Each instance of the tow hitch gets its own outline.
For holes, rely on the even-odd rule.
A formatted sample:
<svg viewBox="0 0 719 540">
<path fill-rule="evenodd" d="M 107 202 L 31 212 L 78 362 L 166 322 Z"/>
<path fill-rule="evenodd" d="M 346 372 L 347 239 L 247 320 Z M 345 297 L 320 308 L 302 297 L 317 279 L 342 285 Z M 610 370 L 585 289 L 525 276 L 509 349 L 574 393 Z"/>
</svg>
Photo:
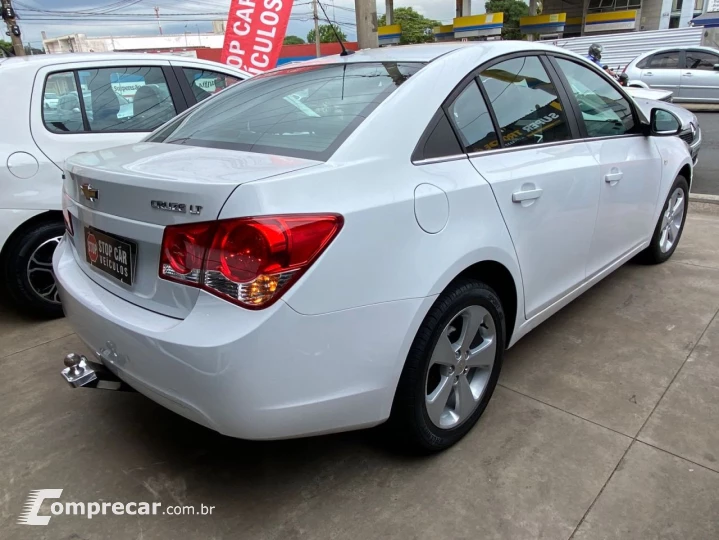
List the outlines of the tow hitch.
<svg viewBox="0 0 719 540">
<path fill-rule="evenodd" d="M 69 353 L 64 360 L 65 369 L 62 370 L 61 375 L 71 387 L 76 388 L 80 387 L 122 391 L 134 391 L 134 389 L 115 375 L 107 368 L 102 364 L 88 360 L 85 356 L 74 353 Z"/>
</svg>

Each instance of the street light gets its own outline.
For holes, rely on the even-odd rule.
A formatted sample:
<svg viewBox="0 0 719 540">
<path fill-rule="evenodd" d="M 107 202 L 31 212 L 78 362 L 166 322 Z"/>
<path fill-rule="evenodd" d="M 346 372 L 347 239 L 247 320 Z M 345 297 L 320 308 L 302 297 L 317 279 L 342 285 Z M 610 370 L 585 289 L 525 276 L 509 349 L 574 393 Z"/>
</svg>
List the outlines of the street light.
<svg viewBox="0 0 719 540">
<path fill-rule="evenodd" d="M 184 35 L 185 39 L 186 47 L 188 47 L 187 28 L 187 25 L 188 27 L 187 23 L 184 28 Z"/>
</svg>

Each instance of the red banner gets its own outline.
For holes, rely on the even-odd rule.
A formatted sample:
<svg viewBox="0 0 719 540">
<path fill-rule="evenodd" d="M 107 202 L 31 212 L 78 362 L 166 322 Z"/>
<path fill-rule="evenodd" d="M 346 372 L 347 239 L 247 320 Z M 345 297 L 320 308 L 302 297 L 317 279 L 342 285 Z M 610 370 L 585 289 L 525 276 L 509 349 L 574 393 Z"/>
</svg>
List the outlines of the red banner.
<svg viewBox="0 0 719 540">
<path fill-rule="evenodd" d="M 279 57 L 286 31 L 292 7 L 292 0 L 232 0 L 228 18 L 222 57 L 222 63 L 234 66 L 254 74 L 260 73 L 274 68 Z"/>
</svg>

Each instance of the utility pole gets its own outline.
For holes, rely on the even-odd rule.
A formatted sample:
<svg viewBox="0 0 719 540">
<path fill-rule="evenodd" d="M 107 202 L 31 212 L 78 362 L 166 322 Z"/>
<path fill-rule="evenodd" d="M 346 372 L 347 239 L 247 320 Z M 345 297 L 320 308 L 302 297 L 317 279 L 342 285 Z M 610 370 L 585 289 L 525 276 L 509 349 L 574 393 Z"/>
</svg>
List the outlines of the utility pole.
<svg viewBox="0 0 719 540">
<path fill-rule="evenodd" d="M 21 34 L 20 29 L 16 22 L 14 8 L 12 7 L 11 0 L 0 0 L 2 14 L 2 18 L 5 22 L 7 27 L 7 34 L 10 38 L 13 46 L 14 52 L 16 56 L 24 56 L 25 52 L 21 38 Z"/>
<path fill-rule="evenodd" d="M 319 0 L 313 0 L 313 8 L 314 26 L 315 34 L 316 56 L 318 59 L 321 55 L 321 43 L 320 38 L 318 17 L 317 2 Z"/>
<path fill-rule="evenodd" d="M 393 9 L 393 0 L 385 0 L 385 7 L 386 25 L 388 26 L 394 24 Z"/>
<path fill-rule="evenodd" d="M 378 45 L 376 0 L 355 0 L 356 23 L 357 31 L 358 45 L 359 49 L 372 48 L 376 48 L 380 45 Z"/>
<path fill-rule="evenodd" d="M 160 9 L 160 7 L 156 6 L 154 7 L 154 11 L 155 11 L 158 24 L 159 32 L 160 35 L 163 35 L 159 13 Z"/>
</svg>

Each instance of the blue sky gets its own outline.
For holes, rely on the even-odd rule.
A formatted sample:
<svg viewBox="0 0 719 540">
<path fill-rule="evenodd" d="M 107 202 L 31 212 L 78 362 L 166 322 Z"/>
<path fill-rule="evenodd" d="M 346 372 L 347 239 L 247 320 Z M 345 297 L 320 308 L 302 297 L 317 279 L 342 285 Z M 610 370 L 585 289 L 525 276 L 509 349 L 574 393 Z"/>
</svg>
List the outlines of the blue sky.
<svg viewBox="0 0 719 540">
<path fill-rule="evenodd" d="M 207 13 L 228 13 L 230 0 L 12 0 L 21 18 L 19 22 L 23 33 L 23 40 L 39 48 L 41 43 L 41 31 L 45 31 L 49 37 L 75 33 L 84 33 L 90 36 L 155 35 L 159 33 L 156 20 L 147 15 L 154 15 L 153 6 L 159 6 L 164 34 L 181 34 L 185 32 L 211 32 L 211 18 L 222 19 L 227 15 L 208 16 Z M 448 21 L 454 16 L 455 0 L 395 0 L 394 8 L 410 6 L 431 18 Z M 356 36 L 354 25 L 354 0 L 321 0 L 331 19 L 338 21 L 349 38 L 354 40 Z M 295 0 L 287 34 L 298 35 L 304 39 L 312 26 L 310 0 Z M 44 10 L 70 12 L 80 12 L 99 11 L 116 7 L 120 4 L 126 6 L 95 18 L 84 14 L 67 15 L 49 14 L 33 10 Z M 483 12 L 484 0 L 475 0 L 473 8 L 475 12 Z M 384 13 L 384 0 L 377 0 L 378 14 Z M 183 17 L 169 17 L 168 14 L 183 14 Z M 55 20 L 30 20 L 40 18 Z M 143 20 L 127 20 L 131 18 Z"/>
</svg>

